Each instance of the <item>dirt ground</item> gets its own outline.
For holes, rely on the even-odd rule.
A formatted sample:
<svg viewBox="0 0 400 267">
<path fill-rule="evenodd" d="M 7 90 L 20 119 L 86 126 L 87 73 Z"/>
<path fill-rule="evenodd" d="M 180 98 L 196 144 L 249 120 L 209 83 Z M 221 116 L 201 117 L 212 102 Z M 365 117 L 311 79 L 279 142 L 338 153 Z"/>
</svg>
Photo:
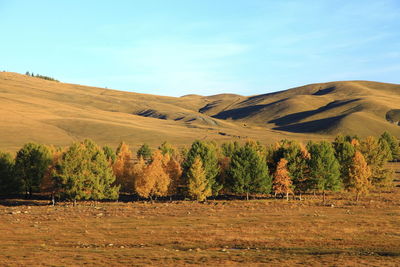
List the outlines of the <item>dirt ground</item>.
<svg viewBox="0 0 400 267">
<path fill-rule="evenodd" d="M 373 192 L 356 203 L 353 196 L 348 193 L 329 195 L 326 205 L 321 204 L 321 197 L 312 195 L 304 196 L 303 200 L 262 199 L 244 200 L 213 200 L 203 203 L 179 201 L 151 203 L 147 202 L 79 202 L 77 206 L 73 206 L 69 203 L 60 203 L 53 207 L 47 201 L 14 199 L 0 200 L 0 266 L 176 266 L 199 265 L 217 266 L 226 265 L 249 266 L 292 266 L 296 265 L 317 266 L 400 266 L 400 163 L 389 166 L 396 172 L 395 186 L 393 189 L 381 192 Z"/>
<path fill-rule="evenodd" d="M 400 266 L 400 187 L 390 192 L 373 193 L 356 204 L 350 195 L 331 195 L 327 205 L 322 205 L 320 198 L 311 195 L 302 201 L 294 200 L 268 199 L 244 201 L 210 201 L 206 203 L 197 203 L 186 201 L 156 203 L 138 202 L 115 203 L 95 202 L 82 202 L 74 207 L 66 202 L 52 207 L 45 201 L 2 200 L 0 207 L 0 266 L 134 266 L 237 265 L 291 266 L 295 265 L 320 266 Z"/>
</svg>

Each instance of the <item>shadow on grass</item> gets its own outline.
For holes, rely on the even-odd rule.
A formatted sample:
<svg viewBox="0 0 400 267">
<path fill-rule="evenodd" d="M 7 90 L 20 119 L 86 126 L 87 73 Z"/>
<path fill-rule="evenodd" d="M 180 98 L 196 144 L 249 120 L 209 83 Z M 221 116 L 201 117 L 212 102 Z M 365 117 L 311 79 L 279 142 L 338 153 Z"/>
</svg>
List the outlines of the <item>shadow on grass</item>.
<svg viewBox="0 0 400 267">
<path fill-rule="evenodd" d="M 270 252 L 273 252 L 281 254 L 300 255 L 318 256 L 337 255 L 360 256 L 371 256 L 394 257 L 400 257 L 400 250 L 392 250 L 392 251 L 349 248 L 345 248 L 341 249 L 337 248 L 304 247 L 272 247 L 254 246 L 250 246 L 243 244 L 237 244 L 235 245 L 227 246 L 223 246 L 223 251 L 245 251 L 261 253 L 262 254 Z M 215 247 L 210 248 L 205 245 L 191 246 L 183 246 L 177 243 L 178 244 L 172 244 L 173 249 L 177 249 L 181 251 L 188 251 L 201 250 L 206 251 L 211 249 L 215 251 Z"/>
<path fill-rule="evenodd" d="M 49 203 L 43 202 L 38 202 L 37 200 L 31 199 L 27 200 L 13 199 L 0 199 L 0 206 L 12 207 L 25 206 L 44 206 L 49 205 Z"/>
<path fill-rule="evenodd" d="M 10 207 L 15 206 L 41 206 L 52 205 L 51 196 L 49 195 L 36 193 L 31 196 L 27 197 L 21 194 L 7 195 L 0 195 L 0 206 L 6 206 Z M 119 196 L 118 200 L 102 199 L 104 200 L 78 200 L 77 204 L 109 203 L 118 202 L 124 203 L 143 202 L 166 203 L 176 201 L 193 201 L 193 200 L 183 196 L 159 197 L 151 199 L 147 198 L 143 198 L 135 194 L 121 193 Z M 277 200 L 286 201 L 285 197 L 281 196 L 265 195 L 250 195 L 248 201 L 245 195 L 220 194 L 222 195 L 208 197 L 207 200 L 201 203 L 214 203 L 211 201 L 241 201 L 245 202 L 249 201 L 266 200 Z M 311 193 L 303 193 L 302 196 L 303 200 L 310 197 L 314 200 L 322 200 L 322 196 Z M 73 204 L 73 202 L 68 200 L 55 198 L 56 203 L 69 204 Z M 289 200 L 303 201 L 297 196 L 292 196 Z M 347 198 L 337 195 L 334 200 L 346 200 Z M 325 204 L 321 203 L 316 205 L 330 206 L 330 202 Z"/>
<path fill-rule="evenodd" d="M 265 248 L 259 250 L 261 250 L 275 251 L 276 252 L 303 255 L 321 256 L 328 255 L 346 255 L 369 256 L 373 256 L 394 257 L 400 257 L 400 251 L 378 251 L 362 249 L 352 249 L 354 248 L 346 249 L 325 249 L 310 247 L 297 247 L 293 248 L 273 247 Z M 244 246 L 236 246 L 229 249 L 236 250 L 258 250 L 258 249 Z"/>
</svg>

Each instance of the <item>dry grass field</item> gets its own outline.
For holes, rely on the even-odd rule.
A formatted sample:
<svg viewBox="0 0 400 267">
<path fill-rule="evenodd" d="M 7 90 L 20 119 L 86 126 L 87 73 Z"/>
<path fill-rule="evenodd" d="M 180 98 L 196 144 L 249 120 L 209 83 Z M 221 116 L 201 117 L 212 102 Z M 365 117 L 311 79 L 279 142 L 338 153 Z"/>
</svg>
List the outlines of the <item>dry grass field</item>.
<svg viewBox="0 0 400 267">
<path fill-rule="evenodd" d="M 249 266 L 292 266 L 296 265 L 315 266 L 400 266 L 400 187 L 395 187 L 392 191 L 371 193 L 356 204 L 350 195 L 344 194 L 330 195 L 326 205 L 322 205 L 319 196 L 308 195 L 305 200 L 255 199 L 249 201 L 233 200 L 212 200 L 205 203 L 197 203 L 186 201 L 179 201 L 152 203 L 144 202 L 81 202 L 74 207 L 65 202 L 55 206 L 48 206 L 46 201 L 2 200 L 0 208 L 0 266 L 174 266 L 201 265 L 216 266 L 226 265 Z M 400 169 L 395 163 L 392 168 Z"/>
</svg>

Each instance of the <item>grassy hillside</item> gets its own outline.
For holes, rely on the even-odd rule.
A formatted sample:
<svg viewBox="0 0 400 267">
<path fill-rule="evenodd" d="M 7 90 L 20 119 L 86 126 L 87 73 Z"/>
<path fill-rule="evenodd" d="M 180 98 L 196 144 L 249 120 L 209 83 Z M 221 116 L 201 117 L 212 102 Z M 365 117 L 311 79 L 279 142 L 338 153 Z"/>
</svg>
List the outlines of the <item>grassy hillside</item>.
<svg viewBox="0 0 400 267">
<path fill-rule="evenodd" d="M 91 138 L 100 144 L 109 144 L 115 147 L 122 139 L 137 148 L 143 141 L 155 146 L 166 140 L 179 145 L 189 144 L 195 139 L 205 139 L 221 141 L 231 139 L 241 140 L 251 138 L 267 142 L 273 142 L 282 138 L 303 139 L 327 138 L 339 132 L 348 133 L 356 133 L 360 135 L 379 134 L 386 129 L 400 137 L 400 127 L 387 121 L 387 112 L 400 108 L 400 86 L 396 85 L 370 82 L 339 82 L 309 85 L 276 93 L 247 97 L 231 94 L 223 94 L 211 96 L 188 95 L 181 97 L 168 97 L 119 91 L 50 81 L 9 72 L 0 72 L 0 149 L 15 151 L 24 143 L 31 141 L 59 145 L 67 145 L 76 140 Z"/>
<path fill-rule="evenodd" d="M 400 85 L 363 81 L 352 81 L 348 82 L 334 82 L 308 85 L 276 93 L 253 96 L 237 102 L 232 101 L 232 105 L 222 110 L 207 109 L 205 113 L 216 118 L 227 120 L 243 121 L 260 125 L 265 125 L 273 129 L 297 133 L 318 133 L 332 135 L 340 133 L 356 133 L 362 136 L 378 134 L 384 130 L 389 130 L 399 137 L 400 129 L 396 123 L 391 123 L 387 117 L 393 118 L 393 110 L 400 108 Z"/>
</svg>

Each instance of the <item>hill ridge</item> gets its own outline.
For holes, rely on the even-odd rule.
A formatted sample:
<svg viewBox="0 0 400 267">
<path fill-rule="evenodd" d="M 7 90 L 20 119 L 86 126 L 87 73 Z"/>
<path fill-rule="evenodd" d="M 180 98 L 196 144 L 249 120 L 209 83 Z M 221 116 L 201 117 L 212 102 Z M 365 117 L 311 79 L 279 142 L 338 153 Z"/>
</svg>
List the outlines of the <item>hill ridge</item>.
<svg viewBox="0 0 400 267">
<path fill-rule="evenodd" d="M 91 138 L 102 144 L 108 143 L 115 146 L 121 141 L 157 144 L 161 139 L 181 144 L 189 144 L 193 139 L 220 140 L 252 138 L 267 142 L 278 140 L 287 136 L 294 139 L 319 138 L 328 138 L 339 132 L 363 135 L 379 134 L 387 129 L 400 138 L 400 130 L 397 119 L 400 108 L 400 85 L 387 83 L 363 81 L 345 81 L 309 84 L 277 92 L 248 96 L 227 93 L 207 96 L 189 95 L 179 97 L 161 96 L 49 81 L 10 72 L 0 72 L 0 148 L 12 150 L 26 142 L 33 141 L 63 145 L 84 138 Z"/>
</svg>

